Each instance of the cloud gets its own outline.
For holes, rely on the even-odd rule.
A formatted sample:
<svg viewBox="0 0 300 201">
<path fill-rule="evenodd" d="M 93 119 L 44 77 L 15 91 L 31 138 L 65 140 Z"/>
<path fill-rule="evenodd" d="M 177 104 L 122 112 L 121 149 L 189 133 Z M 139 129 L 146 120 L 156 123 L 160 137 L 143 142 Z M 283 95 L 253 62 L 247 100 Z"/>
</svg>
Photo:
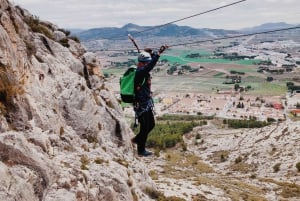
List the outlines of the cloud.
<svg viewBox="0 0 300 201">
<path fill-rule="evenodd" d="M 44 20 L 50 21 L 64 28 L 84 28 L 109 27 L 122 26 L 130 22 L 142 25 L 157 25 L 162 24 L 195 14 L 209 10 L 235 2 L 234 0 L 189 0 L 185 1 L 179 0 L 109 0 L 50 0 L 13 0 L 12 2 L 19 4 L 24 8 L 28 10 L 33 14 L 38 16 Z M 235 29 L 253 26 L 268 22 L 280 22 L 284 21 L 290 23 L 299 24 L 300 14 L 299 10 L 300 4 L 300 0 L 249 0 L 244 2 L 190 19 L 184 21 L 177 24 L 191 26 L 201 28 L 220 28 Z"/>
</svg>

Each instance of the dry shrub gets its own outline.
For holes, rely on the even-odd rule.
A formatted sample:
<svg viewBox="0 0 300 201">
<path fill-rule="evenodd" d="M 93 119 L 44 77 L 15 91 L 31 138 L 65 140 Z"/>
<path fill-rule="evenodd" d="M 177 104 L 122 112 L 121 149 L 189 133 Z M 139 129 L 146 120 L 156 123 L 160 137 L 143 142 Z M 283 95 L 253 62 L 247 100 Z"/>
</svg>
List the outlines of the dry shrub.
<svg viewBox="0 0 300 201">
<path fill-rule="evenodd" d="M 4 115 L 7 113 L 6 108 L 0 101 L 0 116 L 1 114 Z"/>
<path fill-rule="evenodd" d="M 26 47 L 26 51 L 28 58 L 32 56 L 33 54 L 34 56 L 36 52 L 36 48 L 33 42 L 34 41 L 32 41 L 28 39 L 24 40 L 24 42 Z"/>
<path fill-rule="evenodd" d="M 133 198 L 133 201 L 138 201 L 138 197 L 136 193 L 133 189 L 131 189 L 131 193 Z"/>
<path fill-rule="evenodd" d="M 285 198 L 290 198 L 294 197 L 295 198 L 299 198 L 300 196 L 300 186 L 296 184 L 290 183 L 282 183 L 282 189 L 281 196 Z"/>
<path fill-rule="evenodd" d="M 220 163 L 227 161 L 229 157 L 230 152 L 226 150 L 219 150 L 221 151 L 217 151 L 213 153 L 210 157 L 210 158 L 213 162 Z"/>
<path fill-rule="evenodd" d="M 33 32 L 36 32 L 41 33 L 48 37 L 48 38 L 53 39 L 53 34 L 51 32 L 51 27 L 46 24 L 42 22 L 40 22 L 39 18 L 35 16 L 30 16 L 25 19 L 26 24 L 30 27 Z"/>
<path fill-rule="evenodd" d="M 88 170 L 88 166 L 90 162 L 89 158 L 85 155 L 83 155 L 83 157 L 82 155 L 80 159 L 81 165 L 81 169 L 84 170 Z"/>
<path fill-rule="evenodd" d="M 12 106 L 13 101 L 12 100 L 16 95 L 23 94 L 24 92 L 22 87 L 22 83 L 19 82 L 14 76 L 12 72 L 7 71 L 4 65 L 0 63 L 0 111 L 2 114 L 6 114 L 13 105 Z"/>
<path fill-rule="evenodd" d="M 274 173 L 281 171 L 280 170 L 280 168 L 281 164 L 279 163 L 275 164 L 273 167 Z"/>
<path fill-rule="evenodd" d="M 161 192 L 157 190 L 152 187 L 148 187 L 150 186 L 147 187 L 143 190 L 145 194 L 146 194 L 152 199 L 154 199 L 160 201 L 187 201 L 184 199 L 179 197 L 173 196 L 168 197 L 166 196 Z"/>
</svg>

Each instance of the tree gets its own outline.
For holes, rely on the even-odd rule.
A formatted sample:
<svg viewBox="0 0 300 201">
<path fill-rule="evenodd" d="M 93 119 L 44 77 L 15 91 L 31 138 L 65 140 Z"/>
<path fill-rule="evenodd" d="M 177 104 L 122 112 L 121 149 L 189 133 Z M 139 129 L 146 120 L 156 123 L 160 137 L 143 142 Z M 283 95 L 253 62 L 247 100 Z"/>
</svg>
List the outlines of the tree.
<svg viewBox="0 0 300 201">
<path fill-rule="evenodd" d="M 268 58 L 267 63 L 267 65 L 272 65 L 272 60 L 271 62 L 270 58 Z"/>
<path fill-rule="evenodd" d="M 173 66 L 169 68 L 167 72 L 169 74 L 173 74 L 177 69 L 177 67 L 175 66 Z"/>
<path fill-rule="evenodd" d="M 235 91 L 238 91 L 239 87 L 239 84 L 235 84 L 234 87 Z"/>
<path fill-rule="evenodd" d="M 109 74 L 105 72 L 104 75 L 105 78 L 109 78 Z"/>
<path fill-rule="evenodd" d="M 294 86 L 294 83 L 292 82 L 287 82 L 286 85 L 289 90 L 292 86 Z"/>
</svg>

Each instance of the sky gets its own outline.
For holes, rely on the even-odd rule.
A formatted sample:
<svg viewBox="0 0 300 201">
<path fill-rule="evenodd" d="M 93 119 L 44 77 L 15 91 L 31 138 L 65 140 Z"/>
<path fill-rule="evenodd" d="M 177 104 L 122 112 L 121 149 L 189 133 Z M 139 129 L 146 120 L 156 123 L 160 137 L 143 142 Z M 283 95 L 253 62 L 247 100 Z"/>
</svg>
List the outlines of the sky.
<svg viewBox="0 0 300 201">
<path fill-rule="evenodd" d="M 27 10 L 34 15 L 38 16 L 42 20 L 49 21 L 57 25 L 61 28 L 72 29 L 72 28 L 87 29 L 105 27 L 122 27 L 128 23 L 132 23 L 143 26 L 152 26 L 164 24 L 173 21 L 189 16 L 207 11 L 239 1 L 240 0 L 8 0 L 13 4 L 18 5 Z M 176 23 L 178 25 L 190 26 L 196 28 L 211 28 L 230 29 L 234 30 L 238 29 L 251 27 L 271 22 L 284 22 L 297 25 L 300 24 L 300 0 L 246 0 L 246 1 L 215 11 L 198 16 Z"/>
</svg>

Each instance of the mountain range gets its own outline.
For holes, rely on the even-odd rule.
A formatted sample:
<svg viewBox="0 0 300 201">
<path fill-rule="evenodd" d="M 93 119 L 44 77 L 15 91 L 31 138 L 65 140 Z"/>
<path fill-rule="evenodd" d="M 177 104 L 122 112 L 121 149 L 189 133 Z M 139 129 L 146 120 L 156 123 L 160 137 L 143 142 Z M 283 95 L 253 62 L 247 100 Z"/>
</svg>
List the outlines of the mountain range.
<svg viewBox="0 0 300 201">
<path fill-rule="evenodd" d="M 245 28 L 240 30 L 242 32 L 255 32 L 266 31 L 278 29 L 283 29 L 296 26 L 298 25 L 288 24 L 284 22 L 279 22 L 277 23 L 267 23 L 257 26 L 249 28 Z"/>
<path fill-rule="evenodd" d="M 71 30 L 73 34 L 78 36 L 82 41 L 88 41 L 102 39 L 109 39 L 113 40 L 120 39 L 127 39 L 127 34 L 132 34 L 133 36 L 152 37 L 180 37 L 195 36 L 212 38 L 217 37 L 222 37 L 242 33 L 256 32 L 284 28 L 296 26 L 295 25 L 284 23 L 286 22 L 280 22 L 278 23 L 268 23 L 253 27 L 249 28 L 246 28 L 239 30 L 211 29 L 207 28 L 195 28 L 187 26 L 180 26 L 175 24 L 171 24 L 158 26 L 141 26 L 131 23 L 127 24 L 120 28 L 115 27 L 95 28 L 87 30 L 78 31 L 78 30 L 75 31 Z"/>
</svg>

